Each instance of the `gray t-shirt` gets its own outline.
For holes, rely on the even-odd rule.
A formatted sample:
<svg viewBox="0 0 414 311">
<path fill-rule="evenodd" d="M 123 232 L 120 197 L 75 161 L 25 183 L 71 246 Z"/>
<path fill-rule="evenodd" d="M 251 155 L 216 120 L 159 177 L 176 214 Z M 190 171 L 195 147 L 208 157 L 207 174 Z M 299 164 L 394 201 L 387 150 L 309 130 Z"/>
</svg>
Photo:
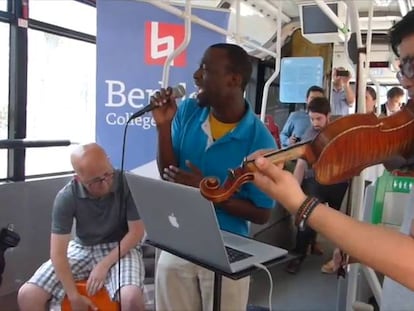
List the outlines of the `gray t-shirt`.
<svg viewBox="0 0 414 311">
<path fill-rule="evenodd" d="M 76 230 L 76 236 L 75 240 L 82 245 L 90 246 L 104 243 L 115 242 L 123 238 L 128 231 L 127 221 L 131 221 L 140 219 L 137 209 L 131 195 L 128 185 L 124 178 L 124 203 L 121 218 L 119 214 L 120 208 L 120 185 L 119 181 L 120 171 L 115 171 L 112 191 L 105 197 L 98 199 L 90 197 L 81 183 L 74 179 L 67 184 L 64 188 L 60 190 L 55 199 L 52 214 L 52 233 L 57 234 L 70 234 L 72 229 L 73 221 L 75 218 Z M 119 219 L 122 219 L 121 226 Z"/>
<path fill-rule="evenodd" d="M 381 311 L 410 311 L 414 310 L 414 293 L 413 291 L 394 281 L 387 277 L 384 280 L 382 294 L 381 307 Z M 401 228 L 401 232 L 407 235 L 413 235 L 414 225 L 414 191 L 412 191 L 410 200 L 404 214 L 404 219 Z M 412 258 L 413 262 L 414 265 L 414 258 Z"/>
</svg>

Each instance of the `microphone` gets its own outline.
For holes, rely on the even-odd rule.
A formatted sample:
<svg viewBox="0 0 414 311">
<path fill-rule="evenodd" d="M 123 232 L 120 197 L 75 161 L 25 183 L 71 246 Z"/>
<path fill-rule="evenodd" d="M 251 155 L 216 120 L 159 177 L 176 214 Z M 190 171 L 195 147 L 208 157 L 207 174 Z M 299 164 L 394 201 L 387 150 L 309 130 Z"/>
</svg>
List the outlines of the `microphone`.
<svg viewBox="0 0 414 311">
<path fill-rule="evenodd" d="M 133 114 L 129 119 L 127 123 L 132 120 L 143 115 L 144 114 L 151 111 L 156 108 L 161 107 L 150 103 L 142 109 Z M 173 87 L 171 96 L 172 96 L 175 98 L 180 98 L 184 97 L 186 93 L 186 89 L 181 85 L 176 85 L 178 86 Z"/>
</svg>

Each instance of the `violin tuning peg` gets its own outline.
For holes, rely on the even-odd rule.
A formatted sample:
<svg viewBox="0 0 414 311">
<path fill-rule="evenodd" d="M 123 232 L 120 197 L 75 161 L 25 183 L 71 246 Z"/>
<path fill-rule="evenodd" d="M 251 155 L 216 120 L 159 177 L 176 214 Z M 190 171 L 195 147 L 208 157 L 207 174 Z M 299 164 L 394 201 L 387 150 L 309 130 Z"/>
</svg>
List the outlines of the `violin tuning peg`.
<svg viewBox="0 0 414 311">
<path fill-rule="evenodd" d="M 235 178 L 235 171 L 232 169 L 228 169 L 228 178 Z"/>
</svg>

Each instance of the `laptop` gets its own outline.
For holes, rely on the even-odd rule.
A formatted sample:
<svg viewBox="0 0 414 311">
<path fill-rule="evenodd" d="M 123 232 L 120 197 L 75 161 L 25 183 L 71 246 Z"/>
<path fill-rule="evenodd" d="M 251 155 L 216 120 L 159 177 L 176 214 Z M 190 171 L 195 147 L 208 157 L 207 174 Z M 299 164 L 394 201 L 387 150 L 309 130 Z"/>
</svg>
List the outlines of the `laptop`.
<svg viewBox="0 0 414 311">
<path fill-rule="evenodd" d="M 158 245 L 163 246 L 179 254 L 185 255 L 209 266 L 217 268 L 225 272 L 234 273 L 250 267 L 257 263 L 262 263 L 285 256 L 288 252 L 284 249 L 276 247 L 248 238 L 225 231 L 220 230 L 213 204 L 201 195 L 199 189 L 161 180 L 141 176 L 125 171 L 127 182 L 141 218 L 144 222 L 148 239 Z"/>
</svg>

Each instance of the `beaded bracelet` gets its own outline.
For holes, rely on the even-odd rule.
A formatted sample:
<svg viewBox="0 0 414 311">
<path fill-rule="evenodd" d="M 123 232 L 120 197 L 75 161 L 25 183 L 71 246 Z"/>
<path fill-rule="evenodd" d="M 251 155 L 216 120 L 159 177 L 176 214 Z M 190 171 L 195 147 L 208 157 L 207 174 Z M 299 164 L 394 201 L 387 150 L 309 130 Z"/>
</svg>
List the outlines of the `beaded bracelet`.
<svg viewBox="0 0 414 311">
<path fill-rule="evenodd" d="M 295 224 L 299 229 L 301 231 L 305 230 L 305 227 L 307 220 L 314 209 L 320 202 L 317 198 L 311 197 L 307 197 L 307 199 L 302 204 L 299 209 L 296 215 Z"/>
<path fill-rule="evenodd" d="M 295 225 L 298 226 L 301 220 L 302 215 L 305 210 L 311 202 L 313 199 L 313 197 L 309 196 L 307 196 L 303 203 L 301 205 L 296 213 L 295 220 Z"/>
</svg>

